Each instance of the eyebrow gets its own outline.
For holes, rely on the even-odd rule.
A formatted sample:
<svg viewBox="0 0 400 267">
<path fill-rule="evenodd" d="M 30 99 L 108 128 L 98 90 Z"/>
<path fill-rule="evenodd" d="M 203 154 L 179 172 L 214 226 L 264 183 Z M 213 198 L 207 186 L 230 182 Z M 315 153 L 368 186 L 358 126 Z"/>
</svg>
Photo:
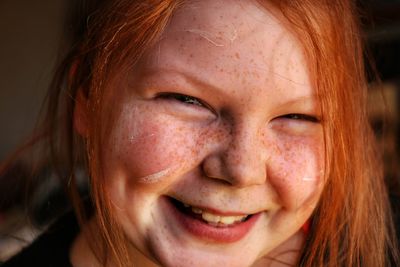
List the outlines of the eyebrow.
<svg viewBox="0 0 400 267">
<path fill-rule="evenodd" d="M 206 88 L 208 92 L 211 93 L 215 92 L 221 94 L 228 96 L 230 95 L 223 90 L 224 89 L 214 85 L 210 82 L 208 82 L 201 78 L 194 75 L 189 72 L 173 69 L 156 67 L 154 68 L 150 67 L 146 67 L 142 73 L 143 77 L 161 77 L 165 75 L 173 75 L 176 77 L 178 77 L 186 83 L 195 86 L 191 86 L 199 91 L 201 91 Z"/>
<path fill-rule="evenodd" d="M 282 112 L 286 110 L 287 109 L 294 108 L 298 109 L 302 112 L 320 113 L 320 107 L 319 103 L 318 98 L 316 98 L 314 94 L 309 96 L 303 96 L 296 98 L 290 100 L 286 102 L 280 103 L 278 108 L 277 109 L 278 112 Z"/>
<path fill-rule="evenodd" d="M 210 82 L 208 82 L 202 78 L 184 70 L 177 70 L 172 68 L 158 67 L 160 66 L 152 67 L 154 66 L 147 67 L 147 65 L 142 73 L 143 77 L 159 77 L 165 75 L 173 75 L 177 77 L 183 78 L 184 81 L 193 86 L 191 87 L 198 91 L 202 91 L 203 89 L 207 89 L 207 92 L 211 94 L 214 92 L 219 94 L 223 98 L 230 97 L 231 95 L 221 88 L 214 85 Z M 305 104 L 312 104 L 313 107 L 317 105 L 318 99 L 318 95 L 313 93 L 313 94 L 302 95 L 292 98 L 287 101 L 278 103 L 277 104 L 283 107 Z M 293 82 L 296 84 L 301 86 L 305 85 L 299 83 Z M 281 79 L 283 77 L 280 75 Z"/>
</svg>

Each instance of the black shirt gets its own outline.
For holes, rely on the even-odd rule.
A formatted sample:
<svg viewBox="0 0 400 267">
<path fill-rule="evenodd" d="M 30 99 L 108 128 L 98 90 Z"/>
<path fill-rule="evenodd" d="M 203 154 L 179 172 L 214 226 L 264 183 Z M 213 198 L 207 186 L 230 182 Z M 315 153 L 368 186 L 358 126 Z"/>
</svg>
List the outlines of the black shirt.
<svg viewBox="0 0 400 267">
<path fill-rule="evenodd" d="M 69 251 L 73 241 L 79 232 L 79 227 L 76 219 L 73 213 L 71 212 L 61 218 L 31 244 L 0 266 L 3 267 L 23 267 L 27 266 L 60 267 L 72 267 L 69 258 Z"/>
</svg>

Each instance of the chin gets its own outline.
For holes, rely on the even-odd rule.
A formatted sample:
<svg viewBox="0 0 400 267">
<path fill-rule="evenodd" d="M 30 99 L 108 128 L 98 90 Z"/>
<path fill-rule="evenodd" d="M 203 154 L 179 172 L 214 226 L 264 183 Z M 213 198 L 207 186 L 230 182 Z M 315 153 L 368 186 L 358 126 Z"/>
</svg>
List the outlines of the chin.
<svg viewBox="0 0 400 267">
<path fill-rule="evenodd" d="M 224 253 L 217 250 L 213 252 L 197 251 L 193 249 L 189 251 L 184 248 L 182 250 L 178 249 L 179 250 L 170 249 L 174 251 L 171 253 L 165 254 L 161 256 L 159 262 L 160 266 L 167 267 L 248 267 L 252 266 L 256 262 L 256 258 L 249 255 L 237 257 L 237 256 L 233 254 L 228 252 Z"/>
</svg>

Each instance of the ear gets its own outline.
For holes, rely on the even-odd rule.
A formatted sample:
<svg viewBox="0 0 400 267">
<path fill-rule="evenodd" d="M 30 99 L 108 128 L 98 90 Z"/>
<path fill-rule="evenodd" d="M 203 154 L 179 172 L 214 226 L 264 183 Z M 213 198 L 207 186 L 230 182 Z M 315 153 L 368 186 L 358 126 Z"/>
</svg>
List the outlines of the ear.
<svg viewBox="0 0 400 267">
<path fill-rule="evenodd" d="M 86 96 L 84 94 L 81 89 L 78 89 L 76 96 L 75 103 L 73 118 L 74 122 L 74 127 L 77 132 L 85 139 L 88 135 L 88 104 L 88 100 Z"/>
</svg>

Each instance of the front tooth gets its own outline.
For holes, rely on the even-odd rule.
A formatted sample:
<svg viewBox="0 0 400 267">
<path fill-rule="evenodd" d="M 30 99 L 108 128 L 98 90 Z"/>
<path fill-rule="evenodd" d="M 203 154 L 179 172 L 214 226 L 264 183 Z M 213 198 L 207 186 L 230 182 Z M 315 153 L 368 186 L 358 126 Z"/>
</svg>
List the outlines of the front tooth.
<svg viewBox="0 0 400 267">
<path fill-rule="evenodd" d="M 237 219 L 237 216 L 223 216 L 222 218 L 221 216 L 220 222 L 224 224 L 230 224 L 234 223 Z"/>
<path fill-rule="evenodd" d="M 247 217 L 247 215 L 243 216 L 225 216 L 221 217 L 220 222 L 224 224 L 232 224 L 232 223 L 241 221 Z"/>
<path fill-rule="evenodd" d="M 214 223 L 218 223 L 221 219 L 221 217 L 216 215 L 210 214 L 212 213 L 204 212 L 203 210 L 202 214 L 202 218 L 208 222 Z"/>
<path fill-rule="evenodd" d="M 196 214 L 202 214 L 203 211 L 201 209 L 194 207 L 192 207 L 192 212 Z"/>
</svg>

